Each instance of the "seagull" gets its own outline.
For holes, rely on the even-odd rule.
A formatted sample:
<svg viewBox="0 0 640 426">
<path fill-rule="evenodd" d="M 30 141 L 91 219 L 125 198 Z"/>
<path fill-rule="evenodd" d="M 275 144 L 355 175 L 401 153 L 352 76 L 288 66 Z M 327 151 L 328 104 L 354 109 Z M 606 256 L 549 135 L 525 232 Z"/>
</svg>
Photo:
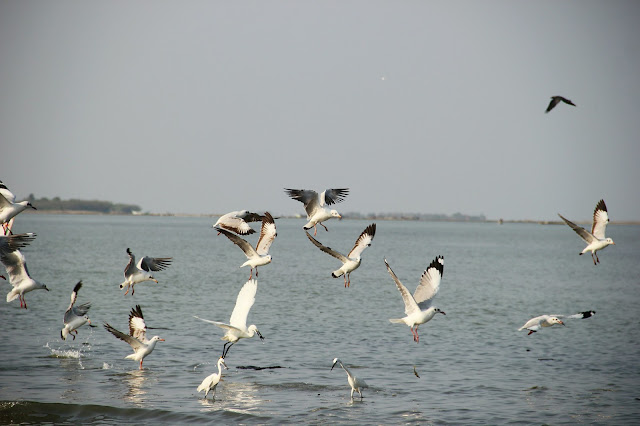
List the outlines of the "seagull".
<svg viewBox="0 0 640 426">
<path fill-rule="evenodd" d="M 213 226 L 215 228 L 219 227 L 240 235 L 250 235 L 256 232 L 249 226 L 248 222 L 255 222 L 264 220 L 264 216 L 256 213 L 250 212 L 247 210 L 243 210 L 239 211 L 235 211 L 222 215 Z"/>
<path fill-rule="evenodd" d="M 329 209 L 327 206 L 343 201 L 348 194 L 349 190 L 348 188 L 327 189 L 318 196 L 317 192 L 312 190 L 286 189 L 285 187 L 285 192 L 293 199 L 303 203 L 307 214 L 308 223 L 302 228 L 306 230 L 314 227 L 314 236 L 318 235 L 316 226 L 319 224 L 324 227 L 327 232 L 328 229 L 322 222 L 334 217 L 342 219 L 342 216 L 334 209 Z"/>
<path fill-rule="evenodd" d="M 262 341 L 264 338 L 259 331 L 257 327 L 253 324 L 247 327 L 246 323 L 249 312 L 255 301 L 255 296 L 257 292 L 258 280 L 250 279 L 244 284 L 237 297 L 235 306 L 232 312 L 230 319 L 229 324 L 205 319 L 195 316 L 194 317 L 201 320 L 215 325 L 227 331 L 221 339 L 227 341 L 223 347 L 222 359 L 226 357 L 231 346 L 237 342 L 240 338 L 252 338 L 256 333 Z"/>
<path fill-rule="evenodd" d="M 526 322 L 523 326 L 518 329 L 518 331 L 525 329 L 529 331 L 528 336 L 544 327 L 550 327 L 557 324 L 565 325 L 563 321 L 559 318 L 574 319 L 585 319 L 595 315 L 596 311 L 590 310 L 592 311 L 587 311 L 576 314 L 565 316 L 567 315 L 543 315 L 533 318 Z"/>
<path fill-rule="evenodd" d="M 134 353 L 127 356 L 124 358 L 135 360 L 140 362 L 139 367 L 142 370 L 143 359 L 153 351 L 157 341 L 166 341 L 158 336 L 153 336 L 149 341 L 146 337 L 146 332 L 147 328 L 143 316 L 140 305 L 136 305 L 131 311 L 129 318 L 129 335 L 122 333 L 107 323 L 103 323 L 105 328 L 116 337 L 128 343 L 133 349 Z"/>
<path fill-rule="evenodd" d="M 344 255 L 323 245 L 312 237 L 307 231 L 306 234 L 311 242 L 322 251 L 338 259 L 343 263 L 342 267 L 337 270 L 332 272 L 331 276 L 337 278 L 342 275 L 344 275 L 345 287 L 350 287 L 350 273 L 357 269 L 360 265 L 361 261 L 361 255 L 365 248 L 370 246 L 376 231 L 376 224 L 374 223 L 365 228 L 356 241 L 354 246 L 347 256 Z"/>
<path fill-rule="evenodd" d="M 258 266 L 262 266 L 272 262 L 272 257 L 268 253 L 271 245 L 277 235 L 276 226 L 273 218 L 269 212 L 266 212 L 262 221 L 261 232 L 255 249 L 245 240 L 222 228 L 215 228 L 220 233 L 222 233 L 243 250 L 248 260 L 239 267 L 250 266 L 250 275 L 249 280 L 252 280 L 252 274 L 254 267 L 256 270 L 256 278 L 258 275 Z"/>
<path fill-rule="evenodd" d="M 429 321 L 438 313 L 445 315 L 445 312 L 436 307 L 432 306 L 433 300 L 438 291 L 443 273 L 444 261 L 443 256 L 437 256 L 423 273 L 413 296 L 409 292 L 407 288 L 402 284 L 385 259 L 385 264 L 389 273 L 393 279 L 404 300 L 406 317 L 399 319 L 390 319 L 390 323 L 404 323 L 410 327 L 415 342 L 419 343 L 418 326 Z"/>
<path fill-rule="evenodd" d="M 596 266 L 599 261 L 596 251 L 606 248 L 609 245 L 615 245 L 614 241 L 610 238 L 605 238 L 605 232 L 607 224 L 609 221 L 607 208 L 602 198 L 597 204 L 594 211 L 593 220 L 592 231 L 590 232 L 563 217 L 562 215 L 558 214 L 559 217 L 568 225 L 588 244 L 579 255 L 581 255 L 591 250 L 592 260 Z"/>
<path fill-rule="evenodd" d="M 141 258 L 139 262 L 135 265 L 135 255 L 127 248 L 127 254 L 129 255 L 130 259 L 124 271 L 125 281 L 120 284 L 120 290 L 127 286 L 126 296 L 131 289 L 131 294 L 134 295 L 134 285 L 146 281 L 150 281 L 159 282 L 152 276 L 151 272 L 163 270 L 170 265 L 172 258 L 154 258 L 146 256 Z"/>
<path fill-rule="evenodd" d="M 561 96 L 552 96 L 549 104 L 545 112 L 546 113 L 550 112 L 560 101 L 573 106 L 576 106 L 572 101 L 568 99 Z"/>
<path fill-rule="evenodd" d="M 0 223 L 2 223 L 4 229 L 7 230 L 8 222 L 14 217 L 29 207 L 38 210 L 28 201 L 15 202 L 15 196 L 6 186 L 1 180 L 0 182 Z"/>
<path fill-rule="evenodd" d="M 64 325 L 60 333 L 63 340 L 65 340 L 70 333 L 74 340 L 75 340 L 78 328 L 87 323 L 91 326 L 91 322 L 86 314 L 91 306 L 91 303 L 85 303 L 81 305 L 73 306 L 76 301 L 78 292 L 82 285 L 82 281 L 79 281 L 75 286 L 71 294 L 71 302 L 64 315 L 63 321 Z M 76 335 L 73 334 L 74 330 Z"/>
<path fill-rule="evenodd" d="M 362 389 L 369 387 L 364 380 L 360 379 L 355 376 L 343 365 L 342 361 L 338 358 L 334 358 L 333 363 L 331 370 L 332 370 L 338 362 L 343 369 L 344 369 L 348 376 L 348 382 L 351 387 L 351 400 L 353 400 L 353 395 L 356 390 L 360 395 L 361 399 L 363 398 L 362 393 Z"/>
<path fill-rule="evenodd" d="M 223 357 L 220 357 L 217 362 L 218 372 L 210 375 L 205 378 L 197 389 L 198 392 L 205 391 L 204 399 L 206 399 L 209 392 L 213 390 L 212 396 L 212 400 L 215 400 L 215 394 L 216 388 L 222 377 L 222 365 L 225 369 L 229 369 L 228 368 Z"/>
<path fill-rule="evenodd" d="M 13 288 L 7 295 L 7 302 L 11 302 L 18 297 L 21 303 L 21 308 L 27 308 L 26 300 L 24 299 L 24 295 L 29 292 L 34 290 L 41 289 L 50 290 L 44 284 L 31 278 L 28 271 L 25 258 L 18 248 L 22 248 L 31 242 L 35 238 L 35 234 L 31 233 L 6 236 L 1 236 L 0 241 L 0 260 L 4 265 L 9 276 L 9 280 Z"/>
</svg>

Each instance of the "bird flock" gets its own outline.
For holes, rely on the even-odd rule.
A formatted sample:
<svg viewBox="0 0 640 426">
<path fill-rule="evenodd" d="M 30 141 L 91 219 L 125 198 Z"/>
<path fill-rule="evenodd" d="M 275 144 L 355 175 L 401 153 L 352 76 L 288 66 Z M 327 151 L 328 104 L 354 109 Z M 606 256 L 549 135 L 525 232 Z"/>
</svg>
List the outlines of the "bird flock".
<svg viewBox="0 0 640 426">
<path fill-rule="evenodd" d="M 250 275 L 239 292 L 228 323 L 195 317 L 224 330 L 222 352 L 216 364 L 218 371 L 207 376 L 197 388 L 198 392 L 205 391 L 204 398 L 211 392 L 214 399 L 216 388 L 222 377 L 222 368 L 227 369 L 226 359 L 232 346 L 242 339 L 250 339 L 256 335 L 265 340 L 255 324 L 247 325 L 248 315 L 255 302 L 258 288 L 258 268 L 270 264 L 273 260 L 268 251 L 277 236 L 276 222 L 269 212 L 260 214 L 242 210 L 228 213 L 220 217 L 213 227 L 241 249 L 247 259 L 240 267 L 250 267 Z M 339 260 L 343 266 L 330 273 L 333 278 L 343 277 L 345 289 L 351 286 L 351 273 L 360 267 L 364 250 L 372 244 L 376 231 L 376 223 L 369 224 L 357 238 L 351 250 L 346 256 L 316 240 L 318 224 L 328 231 L 325 221 L 342 216 L 334 209 L 328 209 L 330 205 L 342 202 L 349 194 L 349 188 L 327 189 L 319 194 L 314 190 L 284 189 L 288 196 L 303 203 L 308 221 L 303 227 L 305 235 L 315 247 Z M 14 218 L 28 207 L 36 208 L 26 201 L 15 203 L 15 197 L 4 183 L 0 181 L 0 218 L 3 230 L 0 240 L 0 260 L 5 267 L 12 289 L 7 296 L 7 303 L 19 298 L 21 308 L 27 309 L 25 294 L 38 289 L 49 290 L 46 285 L 32 278 L 28 271 L 25 258 L 20 249 L 35 241 L 36 233 L 12 234 Z M 422 273 L 415 291 L 412 295 L 391 268 L 385 257 L 384 264 L 404 303 L 405 317 L 388 319 L 391 323 L 408 325 L 416 344 L 421 340 L 417 328 L 434 318 L 438 313 L 447 315 L 432 303 L 439 290 L 444 271 L 444 257 L 438 254 Z M 102 325 L 111 334 L 130 345 L 134 352 L 124 358 L 139 362 L 139 368 L 143 370 L 143 361 L 163 339 L 159 336 L 147 337 L 147 327 L 140 304 L 129 311 L 128 334 L 120 331 L 106 322 Z M 134 296 L 134 285 L 147 281 L 158 282 L 152 274 L 171 266 L 172 258 L 143 256 L 137 263 L 134 253 L 127 247 L 129 259 L 124 271 L 124 280 L 119 287 Z M 588 231 L 559 215 L 588 245 L 579 254 L 591 252 L 594 265 L 600 264 L 596 252 L 614 244 L 613 239 L 604 237 L 606 226 L 609 221 L 606 204 L 601 199 L 594 210 L 592 230 Z M 69 305 L 63 316 L 63 327 L 59 334 L 64 341 L 70 335 L 74 341 L 79 328 L 86 324 L 93 327 L 88 316 L 91 302 L 76 304 L 82 284 L 80 280 L 73 288 Z M 528 331 L 528 335 L 554 325 L 565 325 L 563 319 L 584 319 L 595 315 L 594 310 L 566 315 L 541 315 L 527 321 L 519 330 Z M 339 358 L 334 358 L 331 370 L 338 364 L 346 371 L 352 399 L 355 391 L 362 397 L 362 390 L 367 387 L 366 382 L 352 374 Z M 260 235 L 255 248 L 239 235 L 255 234 L 249 223 L 261 221 Z M 561 101 L 574 105 L 564 98 L 554 96 L 547 112 Z M 314 227 L 314 236 L 307 231 Z M 420 377 L 414 367 L 414 375 Z"/>
</svg>

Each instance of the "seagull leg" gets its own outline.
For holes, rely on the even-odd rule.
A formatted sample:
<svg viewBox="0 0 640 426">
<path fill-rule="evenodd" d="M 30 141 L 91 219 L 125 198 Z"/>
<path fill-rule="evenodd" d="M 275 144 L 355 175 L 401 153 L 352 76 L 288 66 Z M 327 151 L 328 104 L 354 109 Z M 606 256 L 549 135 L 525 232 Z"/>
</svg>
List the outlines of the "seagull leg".
<svg viewBox="0 0 640 426">
<path fill-rule="evenodd" d="M 256 266 L 255 270 L 256 268 L 256 279 L 258 276 L 258 270 Z"/>
<path fill-rule="evenodd" d="M 141 370 L 144 368 L 142 366 L 143 360 L 141 360 L 140 363 L 139 369 Z"/>
<path fill-rule="evenodd" d="M 526 335 L 530 335 L 535 332 L 534 330 L 530 330 L 528 334 Z"/>
<path fill-rule="evenodd" d="M 317 236 L 317 225 L 318 224 L 314 225 L 314 236 Z"/>
<path fill-rule="evenodd" d="M 72 337 L 74 341 L 76 337 L 72 332 L 69 333 Z"/>
<path fill-rule="evenodd" d="M 592 258 L 594 265 L 597 265 L 596 260 L 594 257 L 594 252 L 592 252 Z"/>
<path fill-rule="evenodd" d="M 127 290 L 124 294 L 126 296 L 131 288 L 131 286 L 129 286 L 128 285 Z"/>
<path fill-rule="evenodd" d="M 328 232 L 328 228 L 322 223 L 319 223 L 320 225 L 324 227 L 327 232 Z"/>
<path fill-rule="evenodd" d="M 252 276 L 253 268 L 250 268 L 250 275 L 249 280 L 253 279 L 252 278 Z"/>
<path fill-rule="evenodd" d="M 346 289 L 347 286 L 347 282 L 346 273 L 344 276 L 344 285 Z"/>
<path fill-rule="evenodd" d="M 133 297 L 135 290 L 135 289 L 133 285 L 131 287 L 131 294 Z"/>
<path fill-rule="evenodd" d="M 597 263 L 601 263 L 599 261 L 598 255 L 597 257 L 597 252 L 594 252 L 597 262 Z"/>
<path fill-rule="evenodd" d="M 419 336 L 418 331 L 418 327 L 416 324 L 415 328 L 416 342 L 417 343 L 419 343 Z"/>
</svg>

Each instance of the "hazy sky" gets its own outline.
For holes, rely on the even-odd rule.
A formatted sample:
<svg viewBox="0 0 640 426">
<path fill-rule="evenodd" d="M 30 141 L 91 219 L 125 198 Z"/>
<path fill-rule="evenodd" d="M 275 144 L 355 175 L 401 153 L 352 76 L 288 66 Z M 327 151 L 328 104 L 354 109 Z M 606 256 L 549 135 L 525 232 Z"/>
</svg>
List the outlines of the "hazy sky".
<svg viewBox="0 0 640 426">
<path fill-rule="evenodd" d="M 302 213 L 302 204 L 288 198 L 282 188 L 351 187 L 351 195 L 338 207 L 341 212 L 404 212 L 485 214 L 489 218 L 557 219 L 557 212 L 575 220 L 589 219 L 598 200 L 604 197 L 612 220 L 640 220 L 640 3 L 632 1 L 259 1 L 130 1 L 126 2 L 72 1 L 1 1 L 0 6 L 0 177 L 21 200 L 27 196 L 97 199 L 136 204 L 151 212 L 222 213 L 243 208 L 277 214 Z M 550 96 L 558 94 L 573 100 L 577 107 L 561 104 L 545 115 Z"/>
</svg>

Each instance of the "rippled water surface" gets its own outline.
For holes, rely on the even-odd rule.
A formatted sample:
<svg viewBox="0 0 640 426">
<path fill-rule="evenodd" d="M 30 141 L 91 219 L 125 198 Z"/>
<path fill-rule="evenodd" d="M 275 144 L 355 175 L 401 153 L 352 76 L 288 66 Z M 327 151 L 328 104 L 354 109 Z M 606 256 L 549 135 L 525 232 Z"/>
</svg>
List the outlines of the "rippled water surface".
<svg viewBox="0 0 640 426">
<path fill-rule="evenodd" d="M 607 231 L 617 244 L 599 253 L 601 264 L 594 267 L 589 256 L 577 256 L 584 244 L 568 227 L 530 224 L 481 224 L 379 221 L 373 245 L 365 251 L 362 266 L 352 274 L 351 288 L 329 275 L 340 263 L 311 245 L 302 231 L 303 220 L 277 219 L 278 237 L 271 248 L 273 263 L 260 268 L 258 295 L 249 317 L 267 340 L 244 339 L 233 347 L 214 403 L 195 391 L 203 378 L 215 371 L 222 348 L 222 331 L 192 316 L 228 322 L 238 291 L 250 275 L 242 252 L 211 228 L 212 218 L 79 216 L 22 214 L 16 222 L 15 232 L 37 232 L 38 238 L 24 251 L 31 274 L 52 290 L 27 293 L 28 310 L 20 309 L 17 301 L 1 306 L 0 422 L 94 423 L 319 423 L 460 423 L 637 424 L 640 413 L 640 340 L 638 308 L 640 300 L 640 227 L 610 225 Z M 445 257 L 445 273 L 435 304 L 447 313 L 420 327 L 421 343 L 414 343 L 408 327 L 387 321 L 403 315 L 403 302 L 382 261 L 386 257 L 400 279 L 413 291 L 423 270 L 437 254 Z M 151 333 L 164 337 L 139 371 L 137 362 L 123 359 L 131 348 L 104 330 L 103 321 L 127 332 L 128 312 L 140 303 Z M 156 274 L 159 284 L 148 282 L 137 285 L 134 297 L 119 291 L 129 247 L 139 256 L 173 257 L 173 266 Z M 73 285 L 83 279 L 78 303 L 93 302 L 89 315 L 97 328 L 82 327 L 76 340 L 61 341 L 62 319 Z M 347 253 L 369 221 L 328 221 L 330 231 L 318 230 L 318 241 Z M 529 336 L 516 330 L 529 318 L 546 313 L 573 313 L 590 309 L 598 312 L 592 319 L 571 321 Z M 350 401 L 346 374 L 340 369 L 330 370 L 333 357 L 338 357 L 369 385 L 362 400 Z M 3 281 L 0 285 L 6 294 L 11 286 Z"/>
</svg>

